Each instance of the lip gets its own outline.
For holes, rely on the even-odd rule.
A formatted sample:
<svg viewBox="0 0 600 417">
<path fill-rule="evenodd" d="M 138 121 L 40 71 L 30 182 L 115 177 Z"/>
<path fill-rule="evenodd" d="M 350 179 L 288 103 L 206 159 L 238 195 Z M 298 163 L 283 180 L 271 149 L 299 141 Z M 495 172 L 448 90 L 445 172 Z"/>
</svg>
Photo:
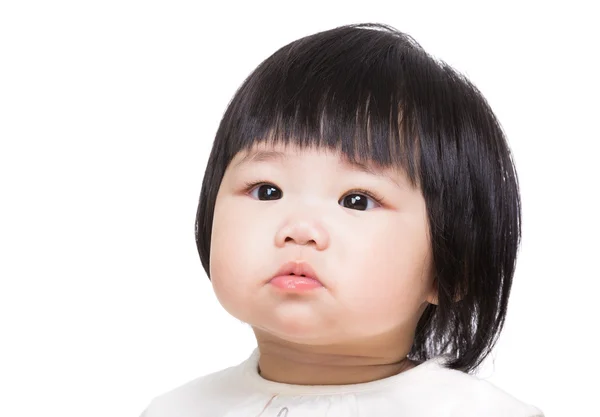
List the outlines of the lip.
<svg viewBox="0 0 600 417">
<path fill-rule="evenodd" d="M 304 276 L 315 280 L 322 284 L 315 271 L 308 262 L 300 261 L 291 261 L 283 264 L 273 276 L 271 279 L 275 278 L 279 276 L 288 275 Z"/>
</svg>

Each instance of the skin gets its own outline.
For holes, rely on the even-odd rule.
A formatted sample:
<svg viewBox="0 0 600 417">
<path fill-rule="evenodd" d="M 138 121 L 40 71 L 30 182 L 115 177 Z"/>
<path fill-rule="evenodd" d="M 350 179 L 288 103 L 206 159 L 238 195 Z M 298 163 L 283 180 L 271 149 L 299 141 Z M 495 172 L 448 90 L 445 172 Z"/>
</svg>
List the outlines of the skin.
<svg viewBox="0 0 600 417">
<path fill-rule="evenodd" d="M 320 149 L 302 149 L 292 146 L 258 144 L 252 150 L 278 150 L 289 156 L 285 161 L 269 160 L 236 165 L 245 154 L 239 153 L 227 168 L 217 196 L 213 222 L 210 261 L 211 282 L 219 302 L 232 316 L 252 326 L 260 350 L 259 371 L 263 378 L 278 382 L 302 385 L 339 385 L 369 382 L 401 373 L 418 365 L 406 358 L 410 350 L 418 320 L 429 303 L 437 304 L 433 275 L 425 202 L 419 189 L 412 187 L 403 173 L 395 170 L 380 171 L 393 179 L 362 172 L 346 164 L 338 152 Z M 285 293 L 268 283 L 283 263 L 298 260 L 309 262 L 324 286 L 306 293 Z M 347 195 L 365 194 L 354 191 L 358 188 L 369 190 L 384 198 L 382 205 L 369 198 L 365 211 L 348 201 Z M 274 186 L 279 194 L 266 200 L 258 185 L 248 191 L 245 182 L 265 181 L 264 190 Z"/>
</svg>

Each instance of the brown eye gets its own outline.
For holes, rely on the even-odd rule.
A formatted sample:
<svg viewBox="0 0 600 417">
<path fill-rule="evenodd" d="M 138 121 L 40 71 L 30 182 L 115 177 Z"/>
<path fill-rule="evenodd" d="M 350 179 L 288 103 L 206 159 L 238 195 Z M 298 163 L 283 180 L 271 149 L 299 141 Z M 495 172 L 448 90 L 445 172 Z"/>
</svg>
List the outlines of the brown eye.
<svg viewBox="0 0 600 417">
<path fill-rule="evenodd" d="M 281 193 L 278 188 L 270 184 L 258 184 L 258 186 L 254 187 L 250 190 L 252 196 L 256 190 L 257 192 L 257 199 L 262 201 L 267 200 L 272 200 L 276 199 L 281 198 Z"/>
<path fill-rule="evenodd" d="M 366 195 L 355 193 L 351 193 L 342 198 L 340 201 L 344 207 L 362 211 L 369 209 L 369 203 L 368 205 L 369 200 L 373 201 L 378 204 L 380 203 L 375 198 L 366 196 Z"/>
</svg>

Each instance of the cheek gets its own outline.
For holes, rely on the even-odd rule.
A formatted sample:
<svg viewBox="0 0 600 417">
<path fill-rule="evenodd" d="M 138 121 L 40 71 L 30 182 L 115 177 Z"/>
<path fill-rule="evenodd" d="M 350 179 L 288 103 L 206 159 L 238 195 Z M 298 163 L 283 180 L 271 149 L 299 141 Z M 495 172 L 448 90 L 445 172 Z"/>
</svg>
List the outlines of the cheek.
<svg viewBox="0 0 600 417">
<path fill-rule="evenodd" d="M 239 224 L 236 223 L 237 217 L 233 216 L 229 207 L 218 196 L 215 204 L 211 238 L 210 265 L 211 280 L 216 296 L 222 304 L 232 297 L 234 290 L 239 284 L 234 281 L 239 275 L 239 271 L 236 269 L 239 263 L 235 261 L 238 255 L 236 248 L 240 245 L 239 232 Z"/>
<path fill-rule="evenodd" d="M 214 293 L 222 307 L 233 316 L 241 320 L 245 320 L 245 313 L 252 309 L 248 304 L 248 299 L 244 295 L 256 291 L 251 288 L 252 281 L 249 277 L 247 265 L 240 260 L 244 253 L 238 250 L 241 244 L 240 239 L 236 239 L 234 234 L 228 233 L 229 225 L 223 224 L 221 229 L 217 224 L 215 228 L 216 236 L 211 245 L 210 264 L 211 278 L 211 282 Z M 237 229 L 230 229 L 234 231 Z"/>
<path fill-rule="evenodd" d="M 261 235 L 256 228 L 255 223 L 244 216 L 237 207 L 226 200 L 216 200 L 211 239 L 210 269 L 213 286 L 218 297 L 222 296 L 233 297 L 237 294 L 245 291 L 248 287 L 259 283 L 256 278 L 263 274 L 258 268 L 265 265 L 264 254 L 260 249 L 265 247 L 263 242 L 259 242 Z M 262 233 L 262 239 L 266 239 Z"/>
<path fill-rule="evenodd" d="M 417 310 L 423 301 L 424 294 L 429 282 L 430 268 L 430 252 L 425 226 L 420 226 L 419 219 L 401 218 L 394 222 L 389 221 L 368 230 L 363 241 L 349 257 L 346 271 L 352 279 L 352 286 L 348 288 L 339 287 L 339 290 L 345 293 L 353 301 L 351 309 L 357 312 L 369 312 L 370 317 L 380 316 L 384 321 L 386 316 L 393 317 L 406 316 Z M 396 229 L 396 233 L 389 232 Z"/>
</svg>

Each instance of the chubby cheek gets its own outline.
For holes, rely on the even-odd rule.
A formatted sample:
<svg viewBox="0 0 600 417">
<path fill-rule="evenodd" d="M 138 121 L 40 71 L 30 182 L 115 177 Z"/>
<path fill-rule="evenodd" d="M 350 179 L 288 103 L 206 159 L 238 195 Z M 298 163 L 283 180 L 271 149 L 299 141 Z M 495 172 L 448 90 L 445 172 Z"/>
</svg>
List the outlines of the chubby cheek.
<svg viewBox="0 0 600 417">
<path fill-rule="evenodd" d="M 425 293 L 429 284 L 430 266 L 429 247 L 424 230 L 407 221 L 400 224 L 383 226 L 371 229 L 362 241 L 366 243 L 357 247 L 358 251 L 353 255 L 347 271 L 352 280 L 346 284 L 338 283 L 339 299 L 343 300 L 348 314 L 356 325 L 356 329 L 366 329 L 373 333 L 384 332 L 403 324 L 408 324 L 413 321 L 425 297 Z M 389 227 L 402 232 L 390 235 Z"/>
<path fill-rule="evenodd" d="M 247 221 L 235 208 L 233 204 L 226 204 L 217 199 L 212 231 L 210 261 L 210 269 L 212 286 L 219 301 L 228 312 L 238 318 L 248 309 L 248 295 L 255 293 L 267 277 L 263 276 L 266 263 L 264 255 L 259 249 L 266 247 L 263 242 L 256 241 L 265 238 L 264 234 L 256 236 L 255 224 Z M 247 242 L 254 242 L 250 246 Z"/>
<path fill-rule="evenodd" d="M 219 302 L 225 310 L 235 317 L 240 318 L 239 314 L 245 310 L 244 299 L 242 295 L 244 288 L 244 284 L 240 277 L 239 271 L 235 269 L 235 262 L 228 261 L 227 256 L 220 256 L 221 251 L 216 248 L 214 249 L 215 256 L 213 257 L 211 250 L 211 281 L 214 292 Z"/>
</svg>

